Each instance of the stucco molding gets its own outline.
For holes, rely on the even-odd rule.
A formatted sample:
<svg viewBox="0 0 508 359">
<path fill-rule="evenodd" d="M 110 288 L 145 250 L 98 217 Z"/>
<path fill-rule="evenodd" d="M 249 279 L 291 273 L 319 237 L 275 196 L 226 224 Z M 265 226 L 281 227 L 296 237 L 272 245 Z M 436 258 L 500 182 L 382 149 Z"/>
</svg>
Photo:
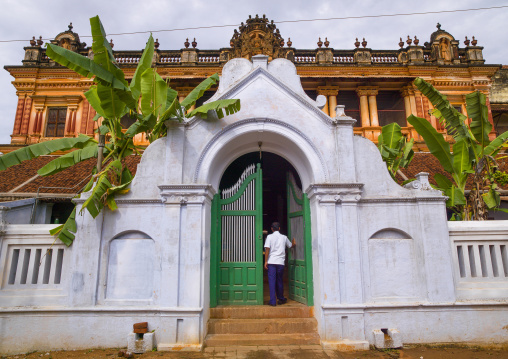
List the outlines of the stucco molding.
<svg viewBox="0 0 508 359">
<path fill-rule="evenodd" d="M 268 118 L 252 118 L 250 119 L 242 120 L 231 124 L 227 126 L 220 132 L 213 136 L 213 137 L 207 144 L 200 155 L 193 178 L 193 182 L 198 182 L 199 174 L 205 158 L 209 153 L 212 147 L 224 137 L 238 129 L 239 127 L 243 127 L 250 124 L 263 124 L 268 123 L 284 127 L 300 137 L 314 150 L 314 152 L 318 157 L 320 162 L 321 168 L 325 169 L 326 167 L 325 162 L 318 149 L 315 145 L 304 133 L 293 126 L 285 122 Z M 327 177 L 326 171 L 324 171 L 325 180 Z"/>
</svg>

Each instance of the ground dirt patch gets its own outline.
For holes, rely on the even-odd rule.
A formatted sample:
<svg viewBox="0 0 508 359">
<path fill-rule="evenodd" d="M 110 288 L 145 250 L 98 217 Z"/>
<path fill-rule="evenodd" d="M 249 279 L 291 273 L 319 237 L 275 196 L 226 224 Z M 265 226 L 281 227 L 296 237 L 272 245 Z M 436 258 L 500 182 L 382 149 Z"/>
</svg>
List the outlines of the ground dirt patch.
<svg viewBox="0 0 508 359">
<path fill-rule="evenodd" d="M 458 345 L 426 345 L 424 346 L 413 346 L 403 349 L 392 349 L 351 352 L 340 352 L 331 350 L 311 349 L 296 346 L 292 347 L 287 346 L 275 347 L 220 347 L 200 352 L 151 352 L 143 354 L 135 354 L 134 358 L 144 359 L 167 358 L 197 359 L 204 358 L 226 358 L 265 359 L 285 358 L 294 359 L 362 359 L 373 358 L 434 359 L 508 359 L 508 346 L 481 347 L 477 346 L 469 347 Z M 118 358 L 119 349 L 91 349 L 87 350 L 65 351 L 47 351 L 5 356 L 0 355 L 1 359 L 52 359 L 75 358 L 98 359 L 109 359 Z"/>
</svg>

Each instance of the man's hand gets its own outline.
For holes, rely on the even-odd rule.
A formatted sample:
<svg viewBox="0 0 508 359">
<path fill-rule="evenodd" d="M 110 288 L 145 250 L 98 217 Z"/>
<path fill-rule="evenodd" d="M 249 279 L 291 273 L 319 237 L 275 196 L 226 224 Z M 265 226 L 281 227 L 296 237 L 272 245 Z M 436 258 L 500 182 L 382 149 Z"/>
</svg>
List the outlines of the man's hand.
<svg viewBox="0 0 508 359">
<path fill-rule="evenodd" d="M 270 249 L 269 247 L 265 247 L 265 262 L 264 267 L 267 271 L 267 268 L 268 270 L 267 263 L 269 257 Z"/>
<path fill-rule="evenodd" d="M 294 237 L 292 240 L 292 246 L 295 247 L 296 246 L 296 242 Z"/>
</svg>

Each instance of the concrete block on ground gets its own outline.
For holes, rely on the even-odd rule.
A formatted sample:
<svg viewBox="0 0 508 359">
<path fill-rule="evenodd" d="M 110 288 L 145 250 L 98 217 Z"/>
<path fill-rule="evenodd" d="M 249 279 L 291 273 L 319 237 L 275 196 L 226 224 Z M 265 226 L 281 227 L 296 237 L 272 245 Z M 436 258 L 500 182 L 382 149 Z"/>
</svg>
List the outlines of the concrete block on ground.
<svg viewBox="0 0 508 359">
<path fill-rule="evenodd" d="M 384 333 L 379 329 L 374 329 L 373 332 L 374 339 L 374 343 L 375 347 L 380 349 L 385 348 L 385 342 Z"/>
<path fill-rule="evenodd" d="M 152 351 L 154 344 L 154 333 L 147 333 L 142 335 L 134 333 L 129 333 L 128 337 L 128 341 L 127 350 L 133 353 L 140 354 Z"/>
<path fill-rule="evenodd" d="M 388 334 L 392 340 L 392 344 L 391 348 L 400 348 L 403 346 L 401 333 L 396 329 L 388 329 Z"/>
</svg>

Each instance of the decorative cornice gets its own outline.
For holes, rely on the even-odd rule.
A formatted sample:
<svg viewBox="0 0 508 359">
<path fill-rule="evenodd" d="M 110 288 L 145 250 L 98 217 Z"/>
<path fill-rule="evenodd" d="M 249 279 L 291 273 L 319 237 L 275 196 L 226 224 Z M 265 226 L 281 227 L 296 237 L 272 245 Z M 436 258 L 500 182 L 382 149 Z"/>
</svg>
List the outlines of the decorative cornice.
<svg viewBox="0 0 508 359">
<path fill-rule="evenodd" d="M 118 204 L 160 204 L 163 202 L 159 199 L 115 199 L 115 202 Z"/>
<path fill-rule="evenodd" d="M 160 193 L 162 202 L 166 204 L 202 204 L 208 200 L 212 199 L 215 193 L 215 191 L 211 185 L 187 184 L 183 185 L 160 185 L 158 186 Z"/>
<path fill-rule="evenodd" d="M 376 86 L 359 86 L 356 91 L 360 97 L 365 95 L 368 96 L 376 96 L 378 93 L 378 87 Z"/>
<path fill-rule="evenodd" d="M 319 86 L 318 85 L 317 90 L 318 95 L 331 96 L 337 96 L 339 91 L 339 87 L 337 86 Z"/>
<path fill-rule="evenodd" d="M 317 201 L 322 204 L 329 203 L 333 204 L 338 203 L 357 203 L 361 199 L 361 195 L 364 184 L 360 183 L 326 183 L 324 184 L 312 184 L 305 190 L 310 200 L 311 199 L 316 198 Z"/>
<path fill-rule="evenodd" d="M 446 202 L 447 197 L 442 196 L 440 197 L 423 197 L 417 196 L 419 197 L 393 197 L 387 198 L 389 197 L 383 198 L 362 198 L 359 203 L 406 203 L 429 202 Z"/>
</svg>

